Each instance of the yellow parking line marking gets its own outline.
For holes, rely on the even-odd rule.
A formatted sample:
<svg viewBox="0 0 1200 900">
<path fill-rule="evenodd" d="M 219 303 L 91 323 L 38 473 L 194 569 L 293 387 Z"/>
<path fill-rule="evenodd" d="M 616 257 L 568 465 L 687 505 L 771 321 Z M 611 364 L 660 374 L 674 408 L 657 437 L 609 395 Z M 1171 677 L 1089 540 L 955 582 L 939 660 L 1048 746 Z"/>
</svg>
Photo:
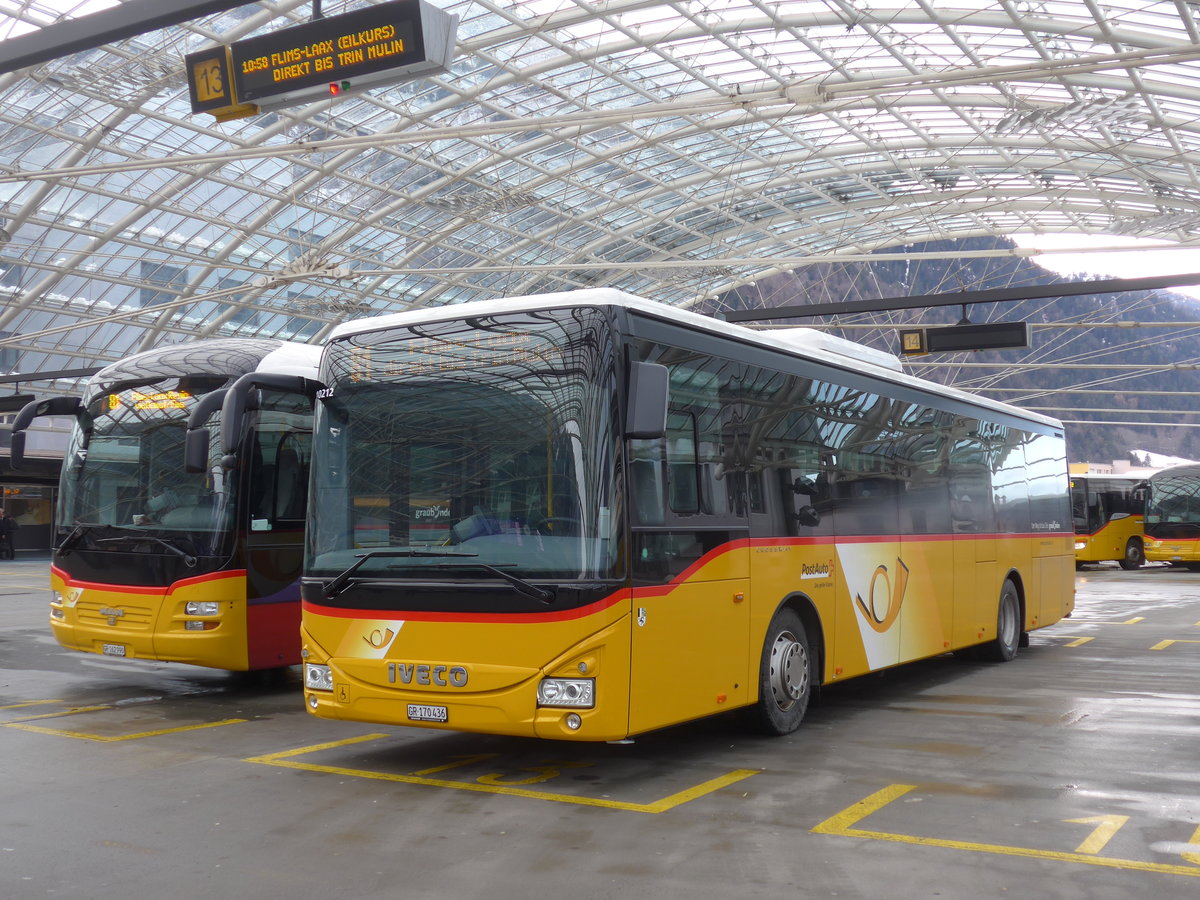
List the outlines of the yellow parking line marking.
<svg viewBox="0 0 1200 900">
<path fill-rule="evenodd" d="M 110 705 L 97 705 L 99 706 L 81 707 L 72 707 L 64 710 L 19 718 L 10 722 L 0 723 L 6 725 L 10 725 L 44 719 L 62 717 L 81 713 L 111 709 L 114 708 Z"/>
<path fill-rule="evenodd" d="M 2 726 L 30 732 L 101 742 L 119 742 L 193 731 L 247 722 L 245 719 L 236 718 L 219 721 L 141 732 L 125 735 L 110 736 L 58 729 L 53 729 L 19 722 L 15 723 L 6 723 Z"/>
<path fill-rule="evenodd" d="M 1129 816 L 1117 815 L 1108 815 L 1064 820 L 1065 822 L 1075 824 L 1098 824 L 1097 828 L 1077 847 L 1075 852 L 1094 855 L 1100 853 L 1116 834 L 1129 820 Z"/>
<path fill-rule="evenodd" d="M 1093 625 L 1135 625 L 1147 620 L 1146 618 L 1138 616 L 1124 621 L 1117 621 L 1105 619 L 1095 619 L 1089 620 L 1072 617 L 1068 620 L 1074 625 L 1080 624 Z"/>
<path fill-rule="evenodd" d="M 1190 850 L 1182 852 L 1181 856 L 1190 862 L 1200 865 L 1200 826 L 1198 826 L 1193 835 L 1189 843 L 1198 848 L 1198 852 L 1194 852 Z"/>
<path fill-rule="evenodd" d="M 922 837 L 861 829 L 854 827 L 858 822 L 883 808 L 895 800 L 916 789 L 918 785 L 894 784 L 873 794 L 822 822 L 812 829 L 812 833 L 861 838 L 931 847 L 1091 865 L 1119 869 L 1200 877 L 1200 865 L 1195 867 L 1102 857 L 1078 852 L 1063 852 L 990 844 Z"/>
<path fill-rule="evenodd" d="M 409 774 L 416 776 L 428 776 L 452 769 L 495 758 L 500 754 L 492 753 L 480 753 L 482 754 L 460 755 L 454 757 L 455 761 L 450 763 L 414 772 Z"/>
<path fill-rule="evenodd" d="M 1200 640 L 1172 639 L 1166 639 L 1150 647 L 1151 650 L 1162 650 L 1167 648 L 1176 643 L 1200 643 Z"/>
<path fill-rule="evenodd" d="M 0 706 L 0 710 L 17 709 L 29 707 L 29 706 L 44 705 L 64 702 L 59 699 L 46 699 L 42 700 L 34 700 L 24 701 L 10 705 Z"/>
<path fill-rule="evenodd" d="M 1078 647 L 1095 639 L 1092 637 L 1077 637 L 1066 635 L 1054 635 L 1054 637 L 1067 639 L 1067 643 L 1062 646 L 1069 648 Z"/>
<path fill-rule="evenodd" d="M 380 739 L 389 735 L 379 733 L 339 741 L 303 747 L 245 759 L 246 762 L 277 766 L 299 770 L 409 784 L 502 795 L 538 800 L 653 814 L 664 812 L 757 774 L 759 770 L 737 769 L 651 803 L 637 803 L 539 791 L 493 783 L 457 781 L 301 762 L 292 758 L 324 750 Z"/>
</svg>

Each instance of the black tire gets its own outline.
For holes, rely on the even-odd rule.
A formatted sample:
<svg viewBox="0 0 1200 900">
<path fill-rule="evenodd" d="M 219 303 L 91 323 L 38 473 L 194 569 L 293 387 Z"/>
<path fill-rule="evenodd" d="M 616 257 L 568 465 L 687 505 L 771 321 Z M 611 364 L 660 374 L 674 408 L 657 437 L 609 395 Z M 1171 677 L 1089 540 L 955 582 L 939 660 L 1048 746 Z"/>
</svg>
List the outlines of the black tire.
<svg viewBox="0 0 1200 900">
<path fill-rule="evenodd" d="M 1131 538 L 1126 545 L 1124 558 L 1118 561 L 1121 568 L 1127 570 L 1137 569 L 1143 565 L 1145 561 L 1144 551 L 1142 543 L 1138 538 Z"/>
<path fill-rule="evenodd" d="M 765 638 L 760 661 L 759 698 L 755 705 L 747 709 L 747 724 L 755 730 L 773 736 L 789 735 L 798 728 L 805 714 L 812 692 L 816 668 L 815 661 L 804 626 L 798 614 L 790 608 L 781 608 L 773 617 Z"/>
<path fill-rule="evenodd" d="M 1019 593 L 1012 581 L 1006 580 L 999 599 L 997 617 L 997 637 L 979 648 L 981 659 L 990 661 L 1003 662 L 1009 661 L 1017 655 L 1021 639 L 1022 625 Z"/>
</svg>

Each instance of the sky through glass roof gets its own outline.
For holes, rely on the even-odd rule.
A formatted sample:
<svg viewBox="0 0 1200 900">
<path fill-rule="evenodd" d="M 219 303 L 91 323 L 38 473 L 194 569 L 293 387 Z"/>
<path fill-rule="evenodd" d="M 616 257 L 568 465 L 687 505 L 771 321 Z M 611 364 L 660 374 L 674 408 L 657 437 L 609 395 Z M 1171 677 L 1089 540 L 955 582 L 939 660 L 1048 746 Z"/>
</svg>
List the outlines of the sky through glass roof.
<svg viewBox="0 0 1200 900">
<path fill-rule="evenodd" d="M 415 307 L 605 284 L 677 306 L 711 303 L 725 291 L 820 260 L 855 259 L 880 249 L 987 235 L 1077 233 L 1195 243 L 1199 229 L 1200 3 L 1144 0 L 794 0 L 532 0 L 433 1 L 460 18 L 454 64 L 445 74 L 224 123 L 190 112 L 181 61 L 192 51 L 308 21 L 311 2 L 260 2 L 0 77 L 0 298 L 0 340 L 17 372 L 101 364 L 151 346 L 199 337 L 251 334 L 315 342 L 342 319 Z M 112 4 L 0 0 L 0 38 Z M 325 0 L 326 16 L 371 4 Z"/>
</svg>

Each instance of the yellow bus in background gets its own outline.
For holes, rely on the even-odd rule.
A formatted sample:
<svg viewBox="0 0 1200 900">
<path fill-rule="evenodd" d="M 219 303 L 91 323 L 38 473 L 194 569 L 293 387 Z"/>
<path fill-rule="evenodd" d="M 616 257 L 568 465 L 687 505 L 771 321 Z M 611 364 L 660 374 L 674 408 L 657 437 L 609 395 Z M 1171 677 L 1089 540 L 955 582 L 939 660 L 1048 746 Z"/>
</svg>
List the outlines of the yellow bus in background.
<svg viewBox="0 0 1200 900">
<path fill-rule="evenodd" d="M 161 660 L 234 671 L 277 669 L 299 663 L 300 590 L 313 403 L 311 386 L 320 352 L 315 346 L 272 339 L 230 338 L 176 344 L 135 354 L 105 367 L 91 377 L 81 397 L 56 397 L 27 404 L 13 425 L 13 466 L 21 465 L 26 430 L 34 418 L 55 415 L 73 416 L 75 422 L 60 479 L 57 539 L 50 566 L 50 629 L 60 644 L 69 649 L 123 659 Z M 221 429 L 221 441 L 209 440 L 209 430 Z"/>
<path fill-rule="evenodd" d="M 1148 481 L 1145 522 L 1146 546 L 1146 559 L 1161 562 L 1200 571 L 1200 464 L 1185 464 L 1162 470 L 1153 474 Z"/>
<path fill-rule="evenodd" d="M 1056 623 L 1073 609 L 1074 574 L 1068 478 L 1062 426 L 1055 420 L 906 375 L 890 355 L 806 329 L 752 330 L 607 289 L 422 309 L 338 325 L 323 352 L 314 431 L 310 525 L 302 584 L 302 635 L 306 707 L 318 717 L 471 732 L 606 742 L 737 708 L 754 728 L 777 736 L 796 730 L 816 688 L 949 650 L 1002 662 L 1014 658 L 1029 631 Z"/>
<path fill-rule="evenodd" d="M 1136 569 L 1145 563 L 1144 525 L 1146 476 L 1073 474 L 1070 478 L 1073 527 L 1075 532 L 1075 555 L 1077 566 L 1090 562 L 1115 560 L 1124 569 Z"/>
</svg>

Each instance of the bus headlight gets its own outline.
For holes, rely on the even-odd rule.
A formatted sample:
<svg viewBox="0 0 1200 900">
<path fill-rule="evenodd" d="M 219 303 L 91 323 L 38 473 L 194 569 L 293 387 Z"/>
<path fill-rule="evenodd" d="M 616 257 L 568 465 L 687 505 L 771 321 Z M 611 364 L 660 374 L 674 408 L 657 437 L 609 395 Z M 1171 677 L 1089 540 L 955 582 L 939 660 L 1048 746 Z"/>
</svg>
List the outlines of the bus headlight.
<svg viewBox="0 0 1200 900">
<path fill-rule="evenodd" d="M 219 612 L 219 602 L 213 601 L 190 601 L 185 604 L 185 614 L 196 616 L 216 616 Z"/>
<path fill-rule="evenodd" d="M 547 678 L 540 682 L 538 688 L 538 705 L 543 707 L 594 708 L 594 679 L 581 679 Z"/>
<path fill-rule="evenodd" d="M 306 663 L 304 667 L 304 681 L 306 689 L 325 691 L 333 691 L 332 671 L 329 666 Z"/>
<path fill-rule="evenodd" d="M 1086 541 L 1082 541 L 1076 540 L 1073 548 L 1077 551 L 1085 549 L 1087 545 Z"/>
</svg>

